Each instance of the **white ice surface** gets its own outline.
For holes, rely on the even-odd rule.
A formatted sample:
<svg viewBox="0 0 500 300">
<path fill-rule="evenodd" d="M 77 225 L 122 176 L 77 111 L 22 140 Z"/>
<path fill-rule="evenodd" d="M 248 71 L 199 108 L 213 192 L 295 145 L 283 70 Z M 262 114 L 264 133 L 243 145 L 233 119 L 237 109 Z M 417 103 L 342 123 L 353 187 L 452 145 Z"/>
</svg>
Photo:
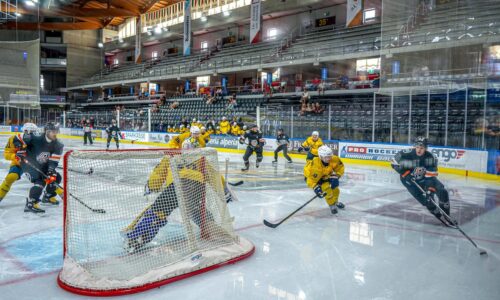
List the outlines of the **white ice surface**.
<svg viewBox="0 0 500 300">
<path fill-rule="evenodd" d="M 229 181 L 245 180 L 245 185 L 233 188 L 240 201 L 229 204 L 238 233 L 253 242 L 257 248 L 255 254 L 244 261 L 156 289 L 139 294 L 119 297 L 123 299 L 437 299 L 500 299 L 500 187 L 498 183 L 441 174 L 440 178 L 449 189 L 453 215 L 472 238 L 489 253 L 487 257 L 480 257 L 477 250 L 456 230 L 442 227 L 404 190 L 396 175 L 388 169 L 356 165 L 346 165 L 347 174 L 341 181 L 341 200 L 347 207 L 336 216 L 331 216 L 325 201 L 317 199 L 275 230 L 263 226 L 262 220 L 276 221 L 306 202 L 314 194 L 304 185 L 302 173 L 303 162 L 298 161 L 290 168 L 281 157 L 278 168 L 271 166 L 271 157 L 265 157 L 263 165 L 257 170 L 252 166 L 248 174 L 243 175 L 239 170 L 242 166 L 241 155 L 220 153 L 219 159 L 230 158 Z M 30 185 L 26 178 L 16 182 L 11 192 L 0 204 L 0 299 L 65 299 L 82 298 L 59 288 L 55 281 L 62 263 L 62 208 L 49 207 L 43 217 L 23 213 L 24 202 Z M 80 141 L 64 140 L 66 150 L 83 147 Z M 8 170 L 8 162 L 1 160 L 0 178 L 4 177 Z M 4 145 L 8 137 L 0 136 L 0 145 Z M 105 148 L 101 142 L 91 148 Z M 145 146 L 123 145 L 124 148 Z"/>
</svg>

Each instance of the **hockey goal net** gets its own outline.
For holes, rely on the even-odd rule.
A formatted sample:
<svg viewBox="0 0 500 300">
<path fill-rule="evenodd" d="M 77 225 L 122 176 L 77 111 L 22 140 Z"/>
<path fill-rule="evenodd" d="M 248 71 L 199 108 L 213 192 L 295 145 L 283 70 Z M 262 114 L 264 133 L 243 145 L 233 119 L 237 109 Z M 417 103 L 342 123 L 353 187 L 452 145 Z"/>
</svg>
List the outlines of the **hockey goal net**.
<svg viewBox="0 0 500 300">
<path fill-rule="evenodd" d="M 235 234 L 225 200 L 223 183 L 219 173 L 217 151 L 207 148 L 191 150 L 150 149 L 106 151 L 71 151 L 64 156 L 64 264 L 57 281 L 61 287 L 72 292 L 85 295 L 106 296 L 135 293 L 198 274 L 246 258 L 254 252 L 254 244 Z"/>
</svg>

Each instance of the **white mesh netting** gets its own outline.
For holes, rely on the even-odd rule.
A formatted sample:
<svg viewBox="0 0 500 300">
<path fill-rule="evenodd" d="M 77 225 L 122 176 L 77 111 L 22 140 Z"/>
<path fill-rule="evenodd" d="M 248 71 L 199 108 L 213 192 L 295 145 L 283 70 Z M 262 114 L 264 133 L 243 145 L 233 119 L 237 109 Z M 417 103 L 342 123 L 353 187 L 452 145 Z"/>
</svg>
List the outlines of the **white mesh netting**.
<svg viewBox="0 0 500 300">
<path fill-rule="evenodd" d="M 217 153 L 214 149 L 178 150 L 142 150 L 115 151 L 76 151 L 68 154 L 65 166 L 66 181 L 65 205 L 65 246 L 64 265 L 59 277 L 59 282 L 62 287 L 78 293 L 99 295 L 100 291 L 118 294 L 122 291 L 134 292 L 134 288 L 143 289 L 177 279 L 184 274 L 195 273 L 229 262 L 233 262 L 251 254 L 255 248 L 251 243 L 235 234 L 224 197 L 224 190 L 219 172 Z M 103 209 L 106 213 L 98 213 L 84 206 L 81 202 L 93 209 Z"/>
</svg>

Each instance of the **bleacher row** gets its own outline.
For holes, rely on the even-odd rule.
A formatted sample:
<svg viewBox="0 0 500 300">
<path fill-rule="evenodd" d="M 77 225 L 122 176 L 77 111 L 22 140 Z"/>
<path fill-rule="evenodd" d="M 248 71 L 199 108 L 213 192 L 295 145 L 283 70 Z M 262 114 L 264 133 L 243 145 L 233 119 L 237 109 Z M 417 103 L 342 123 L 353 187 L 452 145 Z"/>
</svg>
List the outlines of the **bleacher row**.
<svg viewBox="0 0 500 300">
<path fill-rule="evenodd" d="M 162 122 L 165 124 L 170 124 L 180 120 L 182 117 L 186 117 L 190 119 L 195 118 L 211 118 L 218 120 L 225 116 L 225 117 L 234 116 L 240 117 L 255 114 L 256 107 L 261 105 L 263 98 L 258 98 L 238 99 L 236 108 L 229 110 L 227 107 L 227 101 L 222 101 L 212 104 L 206 104 L 202 97 L 194 100 L 185 100 L 179 101 L 179 107 L 175 109 L 171 109 L 168 105 L 172 102 L 168 102 L 166 106 L 160 106 L 158 112 L 152 114 L 151 120 L 152 124 L 158 124 Z"/>
</svg>

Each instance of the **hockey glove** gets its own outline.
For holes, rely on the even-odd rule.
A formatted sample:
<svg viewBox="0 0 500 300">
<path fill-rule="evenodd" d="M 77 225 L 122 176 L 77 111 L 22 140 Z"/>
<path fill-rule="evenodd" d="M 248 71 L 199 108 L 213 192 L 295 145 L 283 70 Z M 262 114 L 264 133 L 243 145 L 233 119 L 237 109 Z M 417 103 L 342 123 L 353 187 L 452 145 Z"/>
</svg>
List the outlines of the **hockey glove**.
<svg viewBox="0 0 500 300">
<path fill-rule="evenodd" d="M 326 193 L 323 192 L 321 187 L 322 186 L 318 184 L 318 185 L 315 186 L 314 189 L 315 194 L 320 198 L 323 198 L 324 197 Z"/>
<path fill-rule="evenodd" d="M 240 138 L 239 141 L 240 144 L 245 144 L 245 139 L 244 138 Z"/>
<path fill-rule="evenodd" d="M 46 184 L 48 185 L 56 181 L 57 179 L 57 172 L 54 171 L 56 170 L 49 169 L 47 173 L 47 178 L 45 180 Z"/>
<path fill-rule="evenodd" d="M 308 152 L 311 150 L 309 149 L 311 148 L 307 147 L 302 148 L 304 149 L 304 151 Z"/>
<path fill-rule="evenodd" d="M 17 161 L 24 161 L 26 159 L 27 155 L 26 150 L 20 150 L 16 152 L 15 156 Z"/>
<path fill-rule="evenodd" d="M 339 185 L 339 177 L 335 174 L 334 174 L 330 176 L 329 181 L 331 188 L 334 189 L 338 187 Z"/>
<path fill-rule="evenodd" d="M 298 149 L 299 154 L 300 153 L 304 151 L 304 149 L 301 145 Z"/>
</svg>

